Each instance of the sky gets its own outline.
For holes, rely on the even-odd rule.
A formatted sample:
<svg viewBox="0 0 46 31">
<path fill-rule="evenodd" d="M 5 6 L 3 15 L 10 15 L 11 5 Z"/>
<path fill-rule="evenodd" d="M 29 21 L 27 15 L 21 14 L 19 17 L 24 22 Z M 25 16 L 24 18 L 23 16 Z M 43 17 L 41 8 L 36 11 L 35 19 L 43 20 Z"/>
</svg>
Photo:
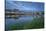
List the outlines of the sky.
<svg viewBox="0 0 46 31">
<path fill-rule="evenodd" d="M 44 3 L 35 2 L 31 2 L 21 1 L 16 1 L 10 0 L 6 0 L 6 9 L 18 9 L 22 11 L 22 10 L 27 11 L 43 11 L 44 9 Z"/>
</svg>

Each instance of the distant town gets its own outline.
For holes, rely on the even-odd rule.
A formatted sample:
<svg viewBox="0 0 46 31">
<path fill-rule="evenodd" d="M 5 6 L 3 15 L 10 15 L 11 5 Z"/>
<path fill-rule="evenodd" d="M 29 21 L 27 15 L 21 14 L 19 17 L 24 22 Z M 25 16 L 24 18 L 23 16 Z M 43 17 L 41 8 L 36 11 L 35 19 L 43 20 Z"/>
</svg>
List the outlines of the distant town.
<svg viewBox="0 0 46 31">
<path fill-rule="evenodd" d="M 6 17 L 15 17 L 21 15 L 40 15 L 44 14 L 44 11 L 31 11 L 29 12 L 21 11 L 17 9 L 12 9 L 14 10 L 9 9 L 5 9 L 5 13 Z"/>
</svg>

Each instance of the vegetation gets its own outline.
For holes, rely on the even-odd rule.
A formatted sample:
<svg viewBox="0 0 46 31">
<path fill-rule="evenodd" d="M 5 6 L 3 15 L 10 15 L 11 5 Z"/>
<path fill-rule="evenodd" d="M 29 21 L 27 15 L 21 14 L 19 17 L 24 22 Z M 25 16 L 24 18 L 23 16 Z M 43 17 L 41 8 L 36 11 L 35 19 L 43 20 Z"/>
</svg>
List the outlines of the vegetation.
<svg viewBox="0 0 46 31">
<path fill-rule="evenodd" d="M 39 28 L 44 28 L 44 18 L 42 17 L 38 18 L 35 18 L 31 23 L 27 23 L 27 25 L 25 25 L 25 28 L 30 28 L 28 29 L 32 28 L 30 29 Z"/>
</svg>

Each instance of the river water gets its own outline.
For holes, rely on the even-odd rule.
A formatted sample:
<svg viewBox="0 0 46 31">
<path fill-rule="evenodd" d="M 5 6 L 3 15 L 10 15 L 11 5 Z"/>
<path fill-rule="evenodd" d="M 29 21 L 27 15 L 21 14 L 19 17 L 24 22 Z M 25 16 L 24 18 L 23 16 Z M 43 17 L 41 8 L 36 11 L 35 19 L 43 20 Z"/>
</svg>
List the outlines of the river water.
<svg viewBox="0 0 46 31">
<path fill-rule="evenodd" d="M 33 20 L 33 16 L 27 15 L 22 15 L 22 16 L 15 18 L 6 18 L 6 24 L 5 22 L 6 26 L 6 29 L 10 28 L 10 26 L 19 24 L 20 26 L 20 24 L 24 25 L 25 23 L 30 22 Z"/>
</svg>

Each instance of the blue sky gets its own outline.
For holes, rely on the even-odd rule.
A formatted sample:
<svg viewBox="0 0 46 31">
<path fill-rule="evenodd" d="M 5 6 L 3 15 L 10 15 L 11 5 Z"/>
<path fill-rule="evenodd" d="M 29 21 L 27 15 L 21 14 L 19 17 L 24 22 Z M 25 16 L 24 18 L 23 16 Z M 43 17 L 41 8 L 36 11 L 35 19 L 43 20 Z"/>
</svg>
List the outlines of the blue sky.
<svg viewBox="0 0 46 31">
<path fill-rule="evenodd" d="M 39 11 L 44 10 L 44 3 L 33 2 L 29 2 L 19 1 L 8 1 L 10 0 L 6 1 L 6 8 L 9 9 L 18 9 L 22 11 L 22 10 L 27 11 L 33 11 L 33 10 L 37 11 L 38 10 Z"/>
</svg>

